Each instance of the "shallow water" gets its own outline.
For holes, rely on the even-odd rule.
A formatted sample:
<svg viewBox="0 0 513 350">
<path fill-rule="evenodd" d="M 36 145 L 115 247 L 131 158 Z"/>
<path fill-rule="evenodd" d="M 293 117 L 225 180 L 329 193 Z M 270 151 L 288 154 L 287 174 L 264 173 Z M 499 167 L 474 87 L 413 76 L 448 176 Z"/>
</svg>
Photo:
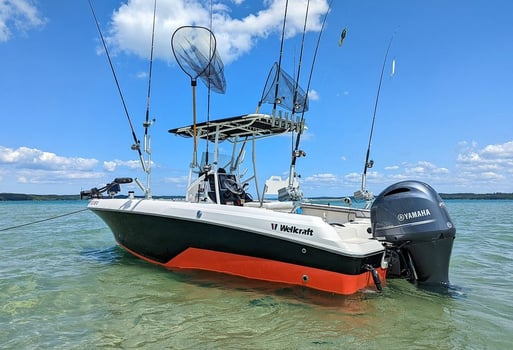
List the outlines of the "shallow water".
<svg viewBox="0 0 513 350">
<path fill-rule="evenodd" d="M 17 349 L 38 348 L 162 348 L 185 349 L 423 349 L 508 349 L 513 341 L 513 307 L 510 301 L 513 287 L 513 201 L 446 201 L 457 230 L 450 270 L 451 289 L 442 294 L 419 289 L 403 280 L 390 280 L 381 294 L 368 290 L 351 296 L 336 296 L 299 288 L 257 282 L 209 273 L 183 273 L 164 270 L 133 257 L 117 247 L 109 230 L 102 221 L 89 211 L 82 211 L 52 220 L 7 230 L 1 229 L 77 211 L 85 207 L 86 201 L 52 202 L 0 202 L 0 241 L 2 246 L 0 272 L 0 347 Z"/>
</svg>

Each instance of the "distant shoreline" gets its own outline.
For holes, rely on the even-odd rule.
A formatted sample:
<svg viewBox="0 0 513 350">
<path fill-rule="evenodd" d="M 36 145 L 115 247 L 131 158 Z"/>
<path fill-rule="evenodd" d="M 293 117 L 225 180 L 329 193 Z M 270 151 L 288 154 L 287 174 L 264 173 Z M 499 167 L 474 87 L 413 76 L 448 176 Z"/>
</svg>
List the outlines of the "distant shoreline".
<svg viewBox="0 0 513 350">
<path fill-rule="evenodd" d="M 81 200 L 80 195 L 55 195 L 53 194 L 45 195 L 27 194 L 13 193 L 0 193 L 0 201 L 32 201 L 77 200 Z M 465 199 L 474 200 L 513 200 L 513 193 L 487 193 L 483 194 L 469 193 L 439 193 L 443 200 Z M 154 198 L 167 199 L 183 199 L 185 196 L 153 196 Z M 310 197 L 307 199 L 315 199 L 332 200 L 343 199 L 343 197 Z"/>
<path fill-rule="evenodd" d="M 80 195 L 58 195 L 52 194 L 44 195 L 32 194 L 10 193 L 0 193 L 0 202 L 3 201 L 44 201 L 67 200 L 81 200 Z M 153 196 L 153 198 L 160 199 L 183 199 L 185 196 Z M 115 198 L 125 198 L 128 196 L 119 195 Z M 82 198 L 82 200 L 86 200 L 88 198 Z"/>
<path fill-rule="evenodd" d="M 458 199 L 475 200 L 513 200 L 513 193 L 487 193 L 483 194 L 475 193 L 439 193 L 439 194 L 443 200 L 454 200 Z M 344 197 L 310 197 L 307 199 L 322 200 L 343 200 Z"/>
<path fill-rule="evenodd" d="M 441 199 L 461 199 L 484 200 L 513 200 L 513 193 L 489 193 L 485 194 L 463 193 L 458 193 L 448 194 L 440 193 Z"/>
</svg>

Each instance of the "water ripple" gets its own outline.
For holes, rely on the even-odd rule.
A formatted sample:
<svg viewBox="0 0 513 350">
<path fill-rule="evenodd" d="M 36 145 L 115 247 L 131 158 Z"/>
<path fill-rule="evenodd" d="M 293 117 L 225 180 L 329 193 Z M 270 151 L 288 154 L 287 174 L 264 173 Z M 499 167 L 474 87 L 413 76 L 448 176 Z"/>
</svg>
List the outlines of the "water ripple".
<svg viewBox="0 0 513 350">
<path fill-rule="evenodd" d="M 54 222 L 22 227 L 13 231 L 0 232 L 3 249 L 0 262 L 0 343 L 7 348 L 50 348 L 71 349 L 94 348 L 257 349 L 380 349 L 397 348 L 420 349 L 507 349 L 513 341 L 513 307 L 510 301 L 513 284 L 513 224 L 512 219 L 513 201 L 447 201 L 448 207 L 457 229 L 450 269 L 451 286 L 444 294 L 418 288 L 403 280 L 389 280 L 382 293 L 367 291 L 350 296 L 337 296 L 296 287 L 270 284 L 217 274 L 171 271 L 152 265 L 133 257 L 116 246 L 109 229 L 92 213 L 60 218 Z M 0 203 L 0 228 L 81 209 L 86 202 Z"/>
</svg>

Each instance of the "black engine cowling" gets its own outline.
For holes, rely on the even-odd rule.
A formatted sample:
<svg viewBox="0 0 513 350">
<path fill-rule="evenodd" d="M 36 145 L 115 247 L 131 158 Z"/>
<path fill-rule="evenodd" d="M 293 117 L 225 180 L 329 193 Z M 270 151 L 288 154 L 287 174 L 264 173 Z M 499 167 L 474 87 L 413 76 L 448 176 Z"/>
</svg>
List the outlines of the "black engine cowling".
<svg viewBox="0 0 513 350">
<path fill-rule="evenodd" d="M 385 189 L 375 200 L 371 208 L 372 233 L 375 238 L 386 242 L 387 249 L 391 258 L 389 272 L 393 275 L 404 277 L 421 284 L 438 285 L 449 285 L 448 273 L 450 258 L 456 230 L 450 218 L 444 202 L 435 190 L 427 184 L 417 181 L 404 181 L 392 185 Z"/>
</svg>

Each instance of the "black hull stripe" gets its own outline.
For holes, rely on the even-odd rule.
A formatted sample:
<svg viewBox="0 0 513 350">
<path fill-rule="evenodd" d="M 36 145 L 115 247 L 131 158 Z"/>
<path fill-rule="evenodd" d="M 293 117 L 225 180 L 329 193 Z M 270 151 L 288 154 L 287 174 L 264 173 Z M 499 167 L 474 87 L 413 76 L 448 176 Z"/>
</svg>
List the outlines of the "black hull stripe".
<svg viewBox="0 0 513 350">
<path fill-rule="evenodd" d="M 199 222 L 138 213 L 93 209 L 111 229 L 117 242 L 121 245 L 142 256 L 159 263 L 164 264 L 189 248 L 197 248 L 249 256 L 310 267 L 350 275 L 357 275 L 366 271 L 361 268 L 367 263 L 377 268 L 380 264 L 382 255 L 381 252 L 365 257 L 358 257 L 346 256 L 294 242 L 227 227 Z"/>
</svg>

